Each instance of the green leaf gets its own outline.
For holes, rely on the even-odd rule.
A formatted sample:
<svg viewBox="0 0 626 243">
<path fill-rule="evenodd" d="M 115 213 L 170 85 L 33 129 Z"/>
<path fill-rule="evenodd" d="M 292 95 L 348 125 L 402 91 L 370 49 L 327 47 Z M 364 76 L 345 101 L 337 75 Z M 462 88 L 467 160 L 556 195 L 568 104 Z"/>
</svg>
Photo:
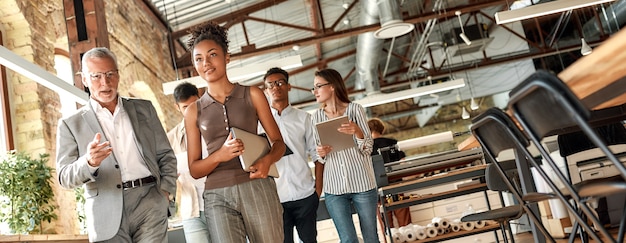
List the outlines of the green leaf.
<svg viewBox="0 0 626 243">
<path fill-rule="evenodd" d="M 55 170 L 47 165 L 49 154 L 40 154 L 38 159 L 34 159 L 26 154 L 13 151 L 8 152 L 0 155 L 0 201 L 2 204 L 0 207 L 0 221 L 7 222 L 12 232 L 22 234 L 28 233 L 38 228 L 43 220 L 50 221 L 57 218 L 54 212 L 55 206 L 51 204 L 54 194 L 51 185 L 52 172 Z"/>
</svg>

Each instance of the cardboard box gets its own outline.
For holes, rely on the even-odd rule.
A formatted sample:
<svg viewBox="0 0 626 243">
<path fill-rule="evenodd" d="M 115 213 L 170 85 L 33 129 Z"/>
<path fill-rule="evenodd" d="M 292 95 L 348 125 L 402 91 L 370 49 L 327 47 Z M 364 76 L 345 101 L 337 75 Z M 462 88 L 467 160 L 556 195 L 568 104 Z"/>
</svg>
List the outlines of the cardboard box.
<svg viewBox="0 0 626 243">
<path fill-rule="evenodd" d="M 549 202 L 548 200 L 546 200 L 538 202 L 538 206 L 540 213 L 541 216 L 544 217 L 548 218 L 552 218 L 552 215 L 550 207 Z"/>
<path fill-rule="evenodd" d="M 551 219 L 549 220 L 550 224 L 551 233 L 553 237 L 558 238 L 564 238 L 568 236 L 568 233 L 565 232 L 565 228 L 573 227 L 571 221 L 569 217 L 566 218 L 558 219 Z"/>
</svg>

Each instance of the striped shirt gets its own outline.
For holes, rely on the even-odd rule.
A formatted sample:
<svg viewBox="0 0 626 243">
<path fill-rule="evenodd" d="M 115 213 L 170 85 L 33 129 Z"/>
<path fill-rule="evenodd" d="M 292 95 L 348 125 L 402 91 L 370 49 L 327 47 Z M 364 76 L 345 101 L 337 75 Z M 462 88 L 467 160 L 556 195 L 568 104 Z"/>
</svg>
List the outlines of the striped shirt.
<svg viewBox="0 0 626 243">
<path fill-rule="evenodd" d="M 350 121 L 354 122 L 359 126 L 363 133 L 364 139 L 359 139 L 353 136 L 356 147 L 329 153 L 322 161 L 324 164 L 323 192 L 338 195 L 343 194 L 364 192 L 376 188 L 376 182 L 370 154 L 372 150 L 373 142 L 370 131 L 367 125 L 367 119 L 365 114 L 365 110 L 361 105 L 354 103 L 349 103 L 344 115 L 346 115 Z M 312 118 L 314 124 L 329 120 L 323 109 L 318 109 Z M 315 134 L 318 145 L 320 140 L 317 130 L 315 128 Z"/>
</svg>

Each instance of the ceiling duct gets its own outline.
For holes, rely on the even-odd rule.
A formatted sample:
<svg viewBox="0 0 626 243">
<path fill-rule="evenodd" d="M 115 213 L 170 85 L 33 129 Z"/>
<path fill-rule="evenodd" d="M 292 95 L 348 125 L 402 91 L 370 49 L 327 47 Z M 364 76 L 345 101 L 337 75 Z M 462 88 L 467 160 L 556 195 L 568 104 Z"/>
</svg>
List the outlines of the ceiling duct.
<svg viewBox="0 0 626 243">
<path fill-rule="evenodd" d="M 410 32 L 414 29 L 414 25 L 409 23 L 404 23 L 400 15 L 400 9 L 397 0 L 378 0 L 377 3 L 380 18 L 381 28 L 374 32 L 374 37 L 381 39 L 386 39 L 398 37 L 406 34 Z"/>
<path fill-rule="evenodd" d="M 391 38 L 405 34 L 413 30 L 413 25 L 408 23 L 404 23 L 400 15 L 400 7 L 397 0 L 367 0 L 363 2 L 363 14 L 360 20 L 360 25 L 368 25 L 380 22 L 381 28 L 374 33 L 370 32 L 358 35 L 358 40 L 356 58 L 356 70 L 355 89 L 365 89 L 366 95 L 380 92 L 380 87 L 378 71 L 378 66 L 380 59 L 380 54 L 383 48 L 384 40 L 378 38 L 383 37 Z M 396 41 L 396 45 L 400 46 L 403 41 Z"/>
<path fill-rule="evenodd" d="M 605 9 L 604 8 L 599 19 L 602 24 L 598 23 L 598 20 L 594 18 L 584 24 L 583 29 L 584 37 L 588 38 L 598 36 L 600 33 L 600 29 L 602 29 L 604 33 L 614 33 L 618 31 L 620 27 L 626 23 L 626 0 L 617 1 Z"/>
<path fill-rule="evenodd" d="M 381 52 L 383 44 L 383 40 L 375 39 L 372 32 L 362 34 L 358 35 L 356 58 L 356 62 L 355 89 L 365 89 L 366 93 L 377 92 L 380 90 L 380 85 L 378 81 L 378 70 L 377 66 L 379 59 L 379 53 Z M 360 25 L 370 25 L 379 22 L 379 12 L 376 4 L 376 0 L 365 0 L 363 3 L 362 16 L 361 14 Z"/>
</svg>

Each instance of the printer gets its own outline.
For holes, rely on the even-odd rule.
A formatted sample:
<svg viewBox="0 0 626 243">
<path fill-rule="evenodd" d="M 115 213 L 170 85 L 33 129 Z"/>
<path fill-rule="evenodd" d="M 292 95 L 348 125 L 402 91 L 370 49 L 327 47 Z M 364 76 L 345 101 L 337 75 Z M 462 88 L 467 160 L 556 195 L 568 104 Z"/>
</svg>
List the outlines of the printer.
<svg viewBox="0 0 626 243">
<path fill-rule="evenodd" d="M 619 175 L 620 173 L 614 165 L 599 148 L 594 148 L 566 156 L 566 159 L 571 180 L 572 183 L 575 184 L 586 180 L 604 178 Z M 626 144 L 609 145 L 609 147 L 619 160 L 624 164 L 626 164 Z"/>
<path fill-rule="evenodd" d="M 575 184 L 587 180 L 605 178 L 620 175 L 620 173 L 616 167 L 605 155 L 599 148 L 594 148 L 566 156 L 566 159 L 572 184 Z M 607 213 L 610 225 L 614 227 L 618 226 L 620 224 L 620 220 L 626 199 L 626 195 L 609 195 L 606 200 Z M 609 145 L 610 149 L 622 163 L 626 165 L 626 144 Z"/>
</svg>

